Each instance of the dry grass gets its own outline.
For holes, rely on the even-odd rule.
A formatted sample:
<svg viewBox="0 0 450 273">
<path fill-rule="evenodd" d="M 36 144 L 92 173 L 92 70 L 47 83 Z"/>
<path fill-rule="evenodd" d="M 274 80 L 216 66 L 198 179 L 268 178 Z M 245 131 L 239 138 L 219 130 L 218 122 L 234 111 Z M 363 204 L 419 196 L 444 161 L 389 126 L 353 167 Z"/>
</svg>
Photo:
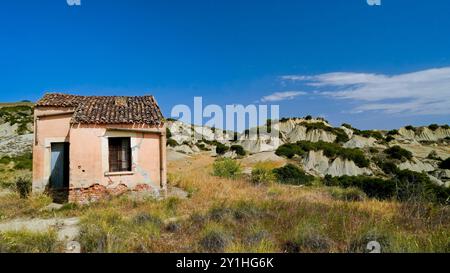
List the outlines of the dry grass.
<svg viewBox="0 0 450 273">
<path fill-rule="evenodd" d="M 90 212 L 96 213 L 95 219 L 101 219 L 103 213 L 108 213 L 112 209 L 124 217 L 127 223 L 141 213 L 150 213 L 157 216 L 163 223 L 159 228 L 160 232 L 149 240 L 145 233 L 131 232 L 122 241 L 125 246 L 119 252 L 147 251 L 154 252 L 286 252 L 294 251 L 305 252 L 363 252 L 369 240 L 379 240 L 385 252 L 449 252 L 450 222 L 448 208 L 422 205 L 414 208 L 409 204 L 363 198 L 362 201 L 347 201 L 335 197 L 330 188 L 320 187 L 296 187 L 273 184 L 269 186 L 256 185 L 244 179 L 222 179 L 211 175 L 213 159 L 205 156 L 199 156 L 188 162 L 180 161 L 170 163 L 170 184 L 187 190 L 191 196 L 185 200 L 149 201 L 138 203 L 122 198 L 88 207 Z M 180 220 L 170 225 L 164 224 L 164 220 L 177 216 Z M 140 234 L 140 240 L 132 240 Z M 135 229 L 128 226 L 129 231 Z"/>
<path fill-rule="evenodd" d="M 365 198 L 360 201 L 349 201 L 335 196 L 331 189 L 319 186 L 305 187 L 296 187 L 276 184 L 266 185 L 256 185 L 242 178 L 230 180 L 211 176 L 213 159 L 206 156 L 198 156 L 189 161 L 178 161 L 169 163 L 170 176 L 170 184 L 184 189 L 189 192 L 189 199 L 170 198 L 162 201 L 153 200 L 135 201 L 125 196 L 83 207 L 72 206 L 68 205 L 52 214 L 58 216 L 82 216 L 82 233 L 79 239 L 85 251 L 90 252 L 295 252 L 363 252 L 369 240 L 378 240 L 382 245 L 382 250 L 386 252 L 450 252 L 450 211 L 448 207 L 400 203 L 391 201 L 381 201 Z M 0 199 L 0 213 L 12 218 L 13 210 L 8 207 L 19 205 L 14 200 Z M 18 209 L 17 214 L 33 214 L 24 208 L 31 205 L 24 205 Z"/>
</svg>

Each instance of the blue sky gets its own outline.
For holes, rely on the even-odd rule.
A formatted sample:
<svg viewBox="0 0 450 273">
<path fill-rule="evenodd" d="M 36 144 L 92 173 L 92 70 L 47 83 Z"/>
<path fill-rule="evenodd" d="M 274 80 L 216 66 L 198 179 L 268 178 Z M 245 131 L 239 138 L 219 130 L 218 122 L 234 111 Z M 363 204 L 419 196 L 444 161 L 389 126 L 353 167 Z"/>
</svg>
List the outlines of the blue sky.
<svg viewBox="0 0 450 273">
<path fill-rule="evenodd" d="M 450 0 L 382 0 L 382 6 L 369 6 L 365 0 L 276 0 L 160 0 L 81 0 L 82 5 L 78 7 L 67 6 L 66 0 L 1 0 L 0 13 L 0 101 L 36 100 L 46 92 L 64 92 L 86 95 L 155 95 L 167 117 L 175 104 L 193 104 L 193 96 L 202 96 L 205 104 L 230 104 L 275 103 L 280 105 L 281 116 L 321 115 L 336 125 L 346 122 L 363 129 L 370 128 L 388 129 L 410 124 L 450 123 Z"/>
</svg>

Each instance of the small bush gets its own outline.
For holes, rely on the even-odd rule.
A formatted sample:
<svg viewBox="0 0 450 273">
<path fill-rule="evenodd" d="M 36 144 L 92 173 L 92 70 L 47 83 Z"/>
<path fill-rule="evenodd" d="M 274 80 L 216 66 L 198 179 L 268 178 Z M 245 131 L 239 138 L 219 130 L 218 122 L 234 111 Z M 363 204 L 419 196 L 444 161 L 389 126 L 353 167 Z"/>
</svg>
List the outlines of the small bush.
<svg viewBox="0 0 450 273">
<path fill-rule="evenodd" d="M 230 149 L 232 151 L 237 152 L 235 153 L 239 156 L 245 156 L 246 154 L 245 150 L 244 149 L 241 145 L 232 145 Z"/>
<path fill-rule="evenodd" d="M 162 225 L 162 221 L 159 217 L 149 213 L 143 212 L 141 212 L 133 217 L 133 222 L 136 224 L 141 225 L 147 223 L 152 223 L 158 226 Z"/>
<path fill-rule="evenodd" d="M 216 151 L 217 155 L 223 155 L 227 152 L 228 152 L 230 148 L 227 146 L 221 143 L 217 142 L 216 147 Z"/>
<path fill-rule="evenodd" d="M 390 135 L 389 135 L 388 135 L 385 140 L 388 144 L 390 142 L 394 140 L 396 139 L 392 136 Z"/>
<path fill-rule="evenodd" d="M 21 175 L 16 178 L 15 186 L 16 184 L 16 190 L 19 194 L 21 198 L 27 198 L 31 192 L 32 185 L 31 176 L 29 175 Z"/>
<path fill-rule="evenodd" d="M 276 150 L 275 154 L 282 157 L 286 157 L 290 159 L 294 157 L 296 155 L 301 156 L 305 154 L 305 151 L 301 149 L 301 147 L 295 144 L 291 144 L 289 143 L 281 146 Z"/>
<path fill-rule="evenodd" d="M 441 162 L 439 166 L 441 169 L 445 169 L 449 170 L 450 168 L 450 157 L 446 159 Z"/>
<path fill-rule="evenodd" d="M 437 152 L 434 150 L 433 150 L 428 154 L 427 158 L 433 160 L 442 160 L 439 156 Z"/>
<path fill-rule="evenodd" d="M 222 221 L 224 220 L 231 215 L 231 210 L 223 204 L 217 204 L 210 208 L 209 212 L 208 210 L 208 215 L 211 220 L 216 221 Z"/>
<path fill-rule="evenodd" d="M 321 253 L 327 253 L 331 252 L 331 248 L 333 247 L 334 243 L 323 231 L 320 226 L 312 224 L 300 224 L 295 230 L 293 235 L 291 235 L 291 238 L 285 242 L 283 248 L 285 252 L 292 253 L 306 252 Z"/>
<path fill-rule="evenodd" d="M 399 160 L 403 161 L 410 160 L 413 158 L 413 154 L 409 151 L 400 147 L 400 146 L 397 145 L 387 149 L 384 151 L 390 158 Z"/>
<path fill-rule="evenodd" d="M 207 252 L 214 252 L 212 253 L 224 252 L 225 248 L 230 244 L 231 238 L 230 237 L 221 226 L 214 224 L 209 224 L 203 231 L 199 243 L 202 249 Z"/>
<path fill-rule="evenodd" d="M 441 127 L 437 124 L 432 124 L 428 126 L 429 129 L 433 131 L 435 131 L 439 129 Z"/>
<path fill-rule="evenodd" d="M 166 129 L 166 136 L 169 140 L 172 136 L 172 134 L 169 128 L 167 126 Z"/>
<path fill-rule="evenodd" d="M 326 186 L 336 186 L 346 188 L 358 188 L 362 190 L 368 197 L 380 199 L 388 199 L 394 197 L 396 193 L 396 183 L 391 180 L 385 180 L 378 178 L 374 178 L 363 176 L 352 176 L 332 177 L 329 175 L 327 175 L 324 181 Z"/>
<path fill-rule="evenodd" d="M 399 134 L 399 131 L 396 129 L 392 130 L 391 130 L 386 134 L 389 136 L 394 136 Z"/>
<path fill-rule="evenodd" d="M 340 188 L 332 188 L 330 189 L 330 193 L 333 198 L 337 200 L 352 202 L 364 201 L 365 200 L 367 196 L 366 195 L 363 191 L 358 188 L 351 187 L 349 188 L 344 188 L 346 189 Z"/>
<path fill-rule="evenodd" d="M 233 205 L 232 209 L 234 218 L 237 220 L 239 220 L 243 221 L 252 219 L 256 218 L 260 218 L 264 216 L 264 211 L 260 208 L 256 202 L 252 201 L 240 201 Z"/>
<path fill-rule="evenodd" d="M 270 184 L 275 181 L 276 178 L 271 165 L 265 162 L 260 162 L 255 165 L 252 170 L 251 177 L 252 182 L 256 184 Z"/>
<path fill-rule="evenodd" d="M 407 130 L 410 130 L 415 131 L 415 127 L 411 126 L 413 125 L 407 125 L 409 126 L 405 126 L 406 131 Z"/>
<path fill-rule="evenodd" d="M 235 160 L 228 158 L 220 158 L 215 161 L 213 165 L 213 175 L 216 176 L 226 178 L 236 178 L 240 176 L 242 171 L 240 164 L 238 164 Z"/>
<path fill-rule="evenodd" d="M 382 169 L 384 173 L 389 174 L 395 175 L 399 170 L 399 169 L 396 164 L 390 161 L 381 161 L 379 165 L 381 169 Z"/>
<path fill-rule="evenodd" d="M 167 146 L 174 147 L 178 146 L 179 145 L 177 141 L 171 138 L 167 139 Z"/>
<path fill-rule="evenodd" d="M 274 169 L 274 173 L 278 182 L 282 184 L 303 185 L 307 185 L 311 184 L 314 179 L 314 177 L 305 173 L 305 172 L 296 166 L 292 164 L 289 164 L 285 166 L 280 168 Z"/>
<path fill-rule="evenodd" d="M 198 142 L 197 144 L 196 142 L 196 146 L 202 151 L 210 151 L 210 149 L 208 149 L 204 143 L 202 143 Z"/>
<path fill-rule="evenodd" d="M 379 150 L 377 148 L 371 147 L 370 146 L 369 151 L 372 155 L 373 154 L 379 153 Z"/>
</svg>

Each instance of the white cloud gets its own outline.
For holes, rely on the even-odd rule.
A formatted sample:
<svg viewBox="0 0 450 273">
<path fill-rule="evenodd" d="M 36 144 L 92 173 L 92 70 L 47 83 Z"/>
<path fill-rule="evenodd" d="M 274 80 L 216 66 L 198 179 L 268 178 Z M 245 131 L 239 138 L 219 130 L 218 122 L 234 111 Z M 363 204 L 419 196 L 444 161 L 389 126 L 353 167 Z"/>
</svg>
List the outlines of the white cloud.
<svg viewBox="0 0 450 273">
<path fill-rule="evenodd" d="M 307 92 L 295 91 L 288 91 L 284 92 L 277 92 L 267 96 L 264 96 L 261 100 L 261 102 L 273 102 L 278 101 L 291 100 L 298 96 L 305 95 L 306 93 Z"/>
<path fill-rule="evenodd" d="M 401 113 L 425 115 L 428 114 L 439 114 L 443 115 L 450 114 L 450 66 L 444 68 L 432 69 L 409 73 L 389 76 L 389 75 L 361 73 L 342 72 L 323 74 L 312 76 L 285 76 L 281 78 L 284 80 L 290 80 L 303 83 L 316 88 L 320 90 L 318 94 L 325 95 L 332 98 L 339 99 L 345 99 L 359 102 L 359 106 L 354 109 L 355 112 L 374 111 L 380 111 L 388 113 Z M 323 91 L 324 88 L 334 91 Z"/>
</svg>

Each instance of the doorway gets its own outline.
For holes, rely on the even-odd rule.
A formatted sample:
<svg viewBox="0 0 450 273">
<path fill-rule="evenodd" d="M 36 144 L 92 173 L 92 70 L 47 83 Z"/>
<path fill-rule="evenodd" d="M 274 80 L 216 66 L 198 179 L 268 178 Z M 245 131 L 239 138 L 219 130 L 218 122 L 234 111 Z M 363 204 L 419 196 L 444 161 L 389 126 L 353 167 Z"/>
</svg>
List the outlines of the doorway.
<svg viewBox="0 0 450 273">
<path fill-rule="evenodd" d="M 68 202 L 69 188 L 69 143 L 66 142 L 62 143 L 51 143 L 51 170 L 50 181 L 49 185 L 50 193 L 55 203 L 64 203 Z"/>
</svg>

